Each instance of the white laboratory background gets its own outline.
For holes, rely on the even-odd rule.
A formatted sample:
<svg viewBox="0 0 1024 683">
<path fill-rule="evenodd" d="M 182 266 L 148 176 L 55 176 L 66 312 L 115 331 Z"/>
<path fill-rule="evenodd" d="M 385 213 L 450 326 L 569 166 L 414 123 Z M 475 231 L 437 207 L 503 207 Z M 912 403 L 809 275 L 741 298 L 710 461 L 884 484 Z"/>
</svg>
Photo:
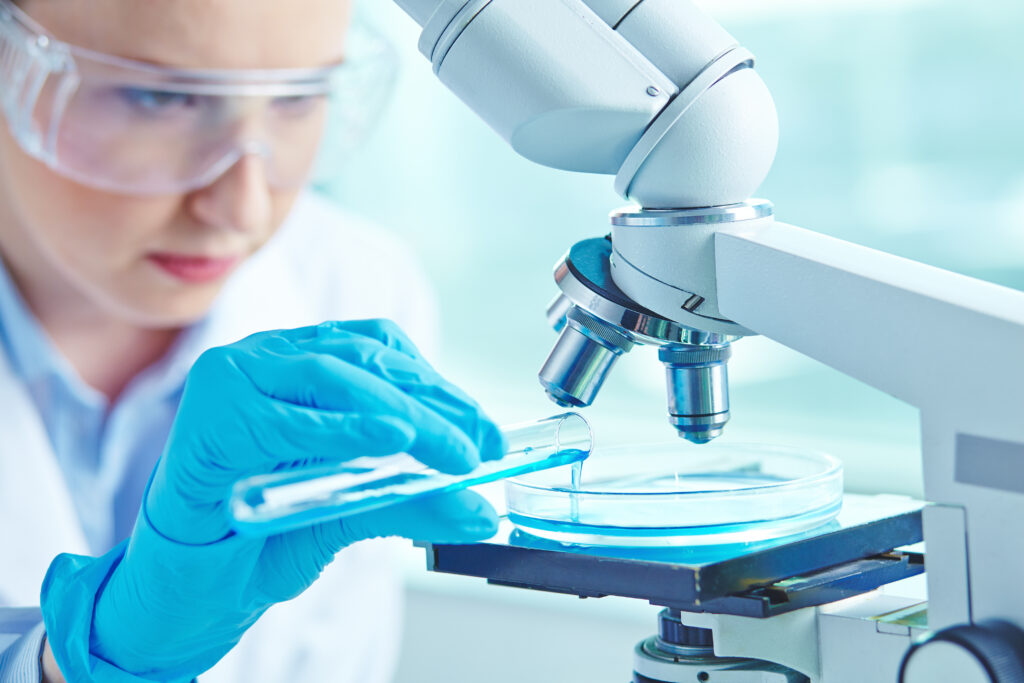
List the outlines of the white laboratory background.
<svg viewBox="0 0 1024 683">
<path fill-rule="evenodd" d="M 886 0 L 706 0 L 703 4 L 758 58 L 757 69 L 774 93 L 782 137 L 774 169 L 757 195 L 775 203 L 777 216 L 786 222 L 1024 290 L 1024 56 L 1019 37 L 1024 25 L 1024 4 L 1018 1 Z M 607 213 L 622 205 L 609 178 L 568 174 L 524 162 L 434 79 L 428 63 L 416 50 L 418 28 L 391 1 L 363 0 L 362 13 L 387 35 L 401 63 L 396 89 L 371 138 L 339 164 L 324 187 L 332 196 L 412 242 L 435 284 L 441 306 L 443 345 L 437 366 L 474 396 L 502 423 L 555 413 L 535 377 L 556 336 L 545 324 L 544 309 L 556 292 L 550 271 L 575 240 L 607 233 Z M 422 551 L 408 551 L 408 611 L 397 683 L 555 681 L 626 683 L 634 642 L 654 632 L 656 608 L 624 600 L 588 600 L 489 586 L 480 580 L 424 572 Z M 749 338 L 736 344 L 730 366 L 732 419 L 723 440 L 785 444 L 828 451 L 843 458 L 848 491 L 921 495 L 916 410 L 768 341 Z M 662 369 L 653 351 L 640 348 L 621 361 L 588 413 L 600 444 L 675 440 L 666 418 Z M 970 330 L 951 329 L 949 363 L 970 362 Z M 872 354 L 885 355 L 889 332 L 880 328 Z"/>
</svg>

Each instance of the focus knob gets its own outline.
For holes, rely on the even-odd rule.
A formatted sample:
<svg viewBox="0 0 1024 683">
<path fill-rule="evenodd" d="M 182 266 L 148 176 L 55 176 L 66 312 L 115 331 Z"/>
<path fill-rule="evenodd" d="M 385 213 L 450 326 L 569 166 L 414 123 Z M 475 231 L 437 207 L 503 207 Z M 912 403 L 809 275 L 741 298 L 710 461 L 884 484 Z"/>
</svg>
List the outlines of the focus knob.
<svg viewBox="0 0 1024 683">
<path fill-rule="evenodd" d="M 911 647 L 902 660 L 899 683 L 937 683 L 946 681 L 960 683 L 1024 683 L 1024 632 L 1012 624 L 1000 621 L 991 621 L 973 625 L 956 626 L 936 633 Z"/>
<path fill-rule="evenodd" d="M 686 626 L 681 623 L 679 611 L 666 608 L 659 615 L 659 637 L 662 642 L 670 645 L 694 648 L 713 649 L 713 632 L 709 629 Z"/>
</svg>

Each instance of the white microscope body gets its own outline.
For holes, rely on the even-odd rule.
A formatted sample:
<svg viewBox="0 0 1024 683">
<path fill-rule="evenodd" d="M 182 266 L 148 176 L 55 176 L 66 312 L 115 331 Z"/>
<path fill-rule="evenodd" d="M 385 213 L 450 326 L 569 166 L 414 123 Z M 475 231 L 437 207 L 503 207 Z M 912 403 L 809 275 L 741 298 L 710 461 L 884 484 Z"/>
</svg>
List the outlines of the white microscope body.
<svg viewBox="0 0 1024 683">
<path fill-rule="evenodd" d="M 616 175 L 616 190 L 640 206 L 613 214 L 611 241 L 590 241 L 588 259 L 604 272 L 583 273 L 571 254 L 556 275 L 564 293 L 550 313 L 563 334 L 541 377 L 550 395 L 564 404 L 589 405 L 616 358 L 637 343 L 658 344 L 668 369 L 670 417 L 680 434 L 700 443 L 720 434 L 728 417 L 726 364 L 729 342 L 752 333 L 769 337 L 921 409 L 928 592 L 927 627 L 884 626 L 876 617 L 911 605 L 878 595 L 761 620 L 703 614 L 683 615 L 682 622 L 715 630 L 715 654 L 775 661 L 824 683 L 1024 681 L 1024 594 L 1019 576 L 1024 569 L 1024 294 L 777 222 L 768 203 L 748 201 L 770 169 L 778 138 L 775 107 L 746 50 L 688 0 L 395 0 L 424 28 L 420 45 L 439 78 L 527 159 L 566 170 Z M 911 648 L 914 636 L 927 632 L 931 638 Z"/>
</svg>

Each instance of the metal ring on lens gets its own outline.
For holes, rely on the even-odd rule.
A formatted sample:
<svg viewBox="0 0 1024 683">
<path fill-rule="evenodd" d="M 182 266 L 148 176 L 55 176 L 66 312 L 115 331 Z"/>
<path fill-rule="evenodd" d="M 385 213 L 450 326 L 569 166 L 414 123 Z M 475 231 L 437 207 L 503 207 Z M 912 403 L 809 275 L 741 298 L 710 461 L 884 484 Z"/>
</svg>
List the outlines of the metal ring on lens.
<svg viewBox="0 0 1024 683">
<path fill-rule="evenodd" d="M 730 205 L 692 209 L 641 209 L 637 207 L 626 208 L 613 212 L 610 217 L 612 225 L 627 227 L 663 227 L 685 225 L 700 225 L 738 222 L 765 218 L 774 215 L 774 205 L 766 200 L 753 199 Z"/>
</svg>

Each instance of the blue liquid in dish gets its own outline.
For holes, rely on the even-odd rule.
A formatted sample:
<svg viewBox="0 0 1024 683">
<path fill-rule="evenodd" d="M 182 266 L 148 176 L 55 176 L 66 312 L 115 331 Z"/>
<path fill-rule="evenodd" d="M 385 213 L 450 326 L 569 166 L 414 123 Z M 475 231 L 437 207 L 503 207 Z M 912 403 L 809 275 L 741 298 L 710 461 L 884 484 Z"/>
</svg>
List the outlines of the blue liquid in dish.
<svg viewBox="0 0 1024 683">
<path fill-rule="evenodd" d="M 594 514 L 594 510 L 587 510 L 585 523 L 578 519 L 557 520 L 526 517 L 510 511 L 508 518 L 520 530 L 532 536 L 564 544 L 586 546 L 659 547 L 676 547 L 749 546 L 769 543 L 775 539 L 798 536 L 831 523 L 841 508 L 841 503 L 835 503 L 824 508 L 807 512 L 801 515 L 774 520 L 769 519 L 733 524 L 722 524 L 683 526 L 625 526 L 616 523 L 616 519 Z"/>
<path fill-rule="evenodd" d="M 526 533 L 563 544 L 634 547 L 704 547 L 759 543 L 803 533 L 832 521 L 841 506 L 841 478 L 791 492 L 794 476 L 781 475 L 746 457 L 680 465 L 670 456 L 659 461 L 619 458 L 594 461 L 587 465 L 588 477 L 584 482 L 582 463 L 576 463 L 558 479 L 556 471 L 523 480 L 523 488 L 509 488 L 509 521 Z"/>
</svg>

